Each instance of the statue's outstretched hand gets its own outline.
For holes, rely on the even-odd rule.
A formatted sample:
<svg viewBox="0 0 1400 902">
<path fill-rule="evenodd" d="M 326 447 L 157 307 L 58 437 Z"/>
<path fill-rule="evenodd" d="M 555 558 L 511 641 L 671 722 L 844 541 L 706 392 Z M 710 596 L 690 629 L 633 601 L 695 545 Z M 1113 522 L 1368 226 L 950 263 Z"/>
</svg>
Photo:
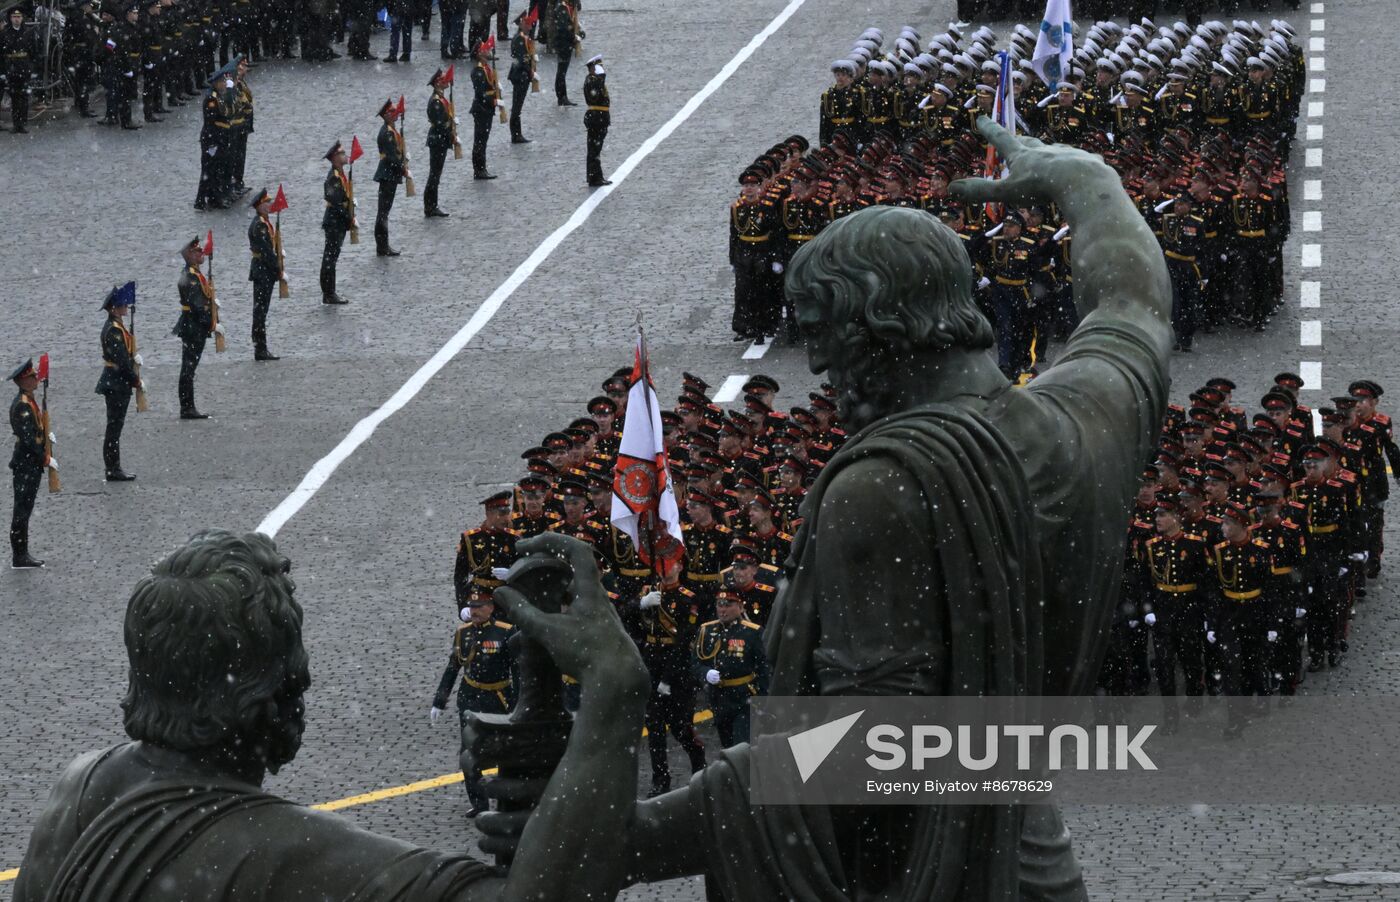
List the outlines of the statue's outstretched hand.
<svg viewBox="0 0 1400 902">
<path fill-rule="evenodd" d="M 953 183 L 949 190 L 958 198 L 968 203 L 995 202 L 1022 204 L 1037 202 L 1052 202 L 1063 204 L 1070 199 L 1070 191 L 1084 184 L 1087 177 L 1108 175 L 1117 178 L 1100 157 L 1064 144 L 1045 144 L 1034 137 L 1015 136 L 985 116 L 978 119 L 977 128 L 989 140 L 1009 169 L 1007 177 L 1000 179 L 962 179 Z"/>
</svg>

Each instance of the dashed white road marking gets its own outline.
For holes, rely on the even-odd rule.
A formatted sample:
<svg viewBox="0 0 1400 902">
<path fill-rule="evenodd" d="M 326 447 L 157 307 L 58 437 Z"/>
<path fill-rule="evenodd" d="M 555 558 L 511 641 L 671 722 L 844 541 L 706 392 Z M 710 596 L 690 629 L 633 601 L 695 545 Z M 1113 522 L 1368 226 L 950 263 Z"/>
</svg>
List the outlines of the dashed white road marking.
<svg viewBox="0 0 1400 902">
<path fill-rule="evenodd" d="M 1311 168 L 1321 167 L 1322 163 L 1322 148 L 1307 148 L 1305 155 L 1305 166 Z"/>
<path fill-rule="evenodd" d="M 1316 72 L 1322 72 L 1326 70 L 1325 62 L 1325 58 L 1321 56 L 1314 56 L 1309 59 L 1309 71 Z"/>
<path fill-rule="evenodd" d="M 1321 118 L 1324 114 L 1326 104 L 1322 101 L 1312 101 L 1308 103 L 1307 114 L 1307 118 Z"/>
<path fill-rule="evenodd" d="M 1322 227 L 1322 215 L 1320 211 L 1308 211 L 1303 213 L 1303 230 L 1306 232 L 1314 232 L 1321 231 Z"/>
<path fill-rule="evenodd" d="M 1313 52 L 1320 52 L 1325 50 L 1325 37 L 1311 37 L 1309 40 L 1309 50 Z"/>
<path fill-rule="evenodd" d="M 1320 244 L 1306 244 L 1302 245 L 1301 264 L 1303 268 L 1316 268 L 1321 266 L 1322 257 Z"/>
<path fill-rule="evenodd" d="M 1321 370 L 1322 366 L 1321 361 L 1301 361 L 1299 368 L 1299 374 L 1303 380 L 1302 390 L 1312 391 L 1321 390 L 1322 386 Z"/>
<path fill-rule="evenodd" d="M 1309 84 L 1309 93 L 1325 93 L 1326 87 L 1326 79 L 1310 79 Z"/>
<path fill-rule="evenodd" d="M 1321 344 L 1321 320 L 1305 320 L 1300 322 L 1300 345 L 1305 346 L 1317 346 Z"/>
<path fill-rule="evenodd" d="M 733 374 L 728 376 L 716 391 L 713 397 L 714 403 L 728 403 L 737 398 L 743 387 L 750 377 L 746 374 Z"/>
<path fill-rule="evenodd" d="M 1306 308 L 1320 308 L 1320 291 L 1321 283 L 1317 281 L 1304 281 L 1301 283 L 1300 298 L 1301 307 Z"/>
<path fill-rule="evenodd" d="M 1310 201 L 1320 201 L 1322 198 L 1322 184 L 1320 180 L 1305 180 L 1304 185 L 1304 199 Z"/>
<path fill-rule="evenodd" d="M 1323 139 L 1324 133 L 1324 129 L 1323 125 L 1317 124 L 1309 124 L 1306 128 L 1306 140 L 1313 141 L 1319 141 Z"/>
<path fill-rule="evenodd" d="M 773 345 L 771 341 L 765 342 L 760 340 L 752 343 L 742 354 L 742 359 L 748 360 L 761 359 Z"/>
</svg>

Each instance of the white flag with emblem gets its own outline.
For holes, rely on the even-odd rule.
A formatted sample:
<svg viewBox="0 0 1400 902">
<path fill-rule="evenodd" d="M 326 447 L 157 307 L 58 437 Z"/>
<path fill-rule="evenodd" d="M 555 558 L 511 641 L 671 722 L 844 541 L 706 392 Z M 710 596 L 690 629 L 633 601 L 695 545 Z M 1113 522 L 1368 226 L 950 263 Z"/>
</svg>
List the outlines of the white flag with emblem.
<svg viewBox="0 0 1400 902">
<path fill-rule="evenodd" d="M 679 511 L 669 476 L 658 398 L 650 382 L 644 336 L 639 334 L 624 423 L 614 470 L 614 489 L 611 512 L 612 524 L 630 537 L 642 561 L 650 564 L 655 559 L 677 561 L 683 552 Z"/>
<path fill-rule="evenodd" d="M 1069 74 L 1073 49 L 1072 26 L 1070 0 L 1047 0 L 1046 8 L 1033 54 L 1032 67 L 1041 80 L 1053 91 Z"/>
</svg>

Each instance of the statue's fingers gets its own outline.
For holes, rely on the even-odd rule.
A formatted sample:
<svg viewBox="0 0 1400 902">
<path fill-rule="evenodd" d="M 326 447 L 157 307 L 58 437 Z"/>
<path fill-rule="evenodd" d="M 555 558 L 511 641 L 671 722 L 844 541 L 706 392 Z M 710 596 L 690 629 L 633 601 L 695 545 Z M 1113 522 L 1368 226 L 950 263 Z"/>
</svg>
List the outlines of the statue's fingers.
<svg viewBox="0 0 1400 902">
<path fill-rule="evenodd" d="M 478 847 L 482 852 L 492 855 L 512 855 L 517 852 L 520 839 L 518 836 L 497 836 L 487 835 L 478 841 Z M 478 819 L 485 816 L 483 812 Z"/>
<path fill-rule="evenodd" d="M 999 181 L 983 178 L 968 178 L 954 181 L 949 187 L 949 192 L 955 197 L 967 203 L 995 202 L 1002 200 Z"/>
<path fill-rule="evenodd" d="M 498 775 L 484 775 L 482 779 L 482 790 L 489 797 L 508 802 L 526 802 L 533 803 L 543 796 L 549 781 L 549 777 L 530 778 L 512 777 L 502 777 Z"/>
<path fill-rule="evenodd" d="M 1001 158 L 1009 163 L 1024 150 L 1021 139 L 999 125 L 990 118 L 982 115 L 977 122 L 978 129 L 996 149 Z"/>
<path fill-rule="evenodd" d="M 502 607 L 511 620 L 527 634 L 544 641 L 554 636 L 558 628 L 555 618 L 559 615 L 551 615 L 539 610 L 519 591 L 508 585 L 503 585 L 496 588 L 493 593 L 493 602 Z"/>
<path fill-rule="evenodd" d="M 516 811 L 500 811 L 482 812 L 477 819 L 477 828 L 490 837 L 495 837 L 515 843 L 527 824 L 531 814 L 530 808 Z"/>
<path fill-rule="evenodd" d="M 591 546 L 577 539 L 556 533 L 546 532 L 534 537 L 517 542 L 517 551 L 526 554 L 549 554 L 562 559 L 569 563 L 575 573 L 593 573 L 597 571 L 597 565 Z"/>
</svg>

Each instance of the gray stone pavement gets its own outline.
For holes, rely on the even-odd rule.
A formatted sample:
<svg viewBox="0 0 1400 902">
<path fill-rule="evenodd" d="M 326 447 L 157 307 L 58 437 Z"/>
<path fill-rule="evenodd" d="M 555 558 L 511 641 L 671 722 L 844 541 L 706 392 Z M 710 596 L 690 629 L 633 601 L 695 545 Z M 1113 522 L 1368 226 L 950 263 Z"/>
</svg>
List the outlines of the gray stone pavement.
<svg viewBox="0 0 1400 902">
<path fill-rule="evenodd" d="M 250 185 L 285 183 L 292 209 L 282 217 L 294 298 L 274 303 L 270 342 L 284 361 L 254 365 L 247 338 L 246 210 L 195 214 L 198 111 L 188 107 L 134 135 L 65 120 L 42 123 L 22 142 L 0 133 L 1 179 L 7 307 L 0 361 L 48 349 L 66 492 L 39 498 L 32 543 L 51 566 L 41 574 L 0 571 L 0 686 L 0 870 L 18 865 L 32 818 L 59 769 L 79 751 L 118 741 L 125 668 L 120 625 L 127 592 L 154 560 L 200 526 L 252 529 L 359 420 L 388 398 L 585 198 L 581 113 L 552 105 L 552 59 L 541 67 L 546 91 L 527 102 L 525 128 L 536 143 L 514 148 L 498 125 L 490 151 L 497 182 L 473 183 L 467 161 L 449 161 L 441 198 L 452 219 L 425 222 L 417 199 L 398 198 L 391 223 L 399 260 L 372 256 L 373 166 L 359 167 L 365 244 L 345 247 L 340 280 L 352 306 L 330 311 L 316 303 L 322 152 L 337 138 L 372 144 L 379 102 L 405 92 L 420 190 L 426 176 L 423 109 L 437 54 L 418 51 L 413 65 L 268 63 L 254 71 L 258 116 L 248 166 Z M 689 370 L 718 385 L 730 373 L 770 372 L 795 404 L 815 382 L 798 350 L 779 346 L 760 361 L 744 361 L 729 337 L 724 215 L 736 172 L 762 148 L 796 130 L 812 135 L 827 63 L 865 26 L 913 23 L 928 35 L 951 18 L 952 2 L 810 0 L 562 243 L 458 356 L 347 461 L 277 537 L 294 562 L 314 670 L 304 751 L 269 787 L 297 800 L 323 802 L 451 772 L 456 745 L 450 726 L 429 727 L 426 712 L 452 632 L 451 560 L 457 532 L 476 522 L 480 497 L 518 475 L 518 452 L 578 413 L 605 374 L 630 360 L 634 312 L 645 309 L 662 396 Z M 1396 123 L 1372 113 L 1400 104 L 1400 84 L 1374 78 L 1375 63 L 1396 51 L 1386 1 L 1332 0 L 1323 31 L 1309 33 L 1307 13 L 1290 15 L 1303 34 L 1326 35 L 1325 71 L 1325 140 L 1298 143 L 1293 211 L 1321 210 L 1324 231 L 1289 241 L 1286 304 L 1270 332 L 1203 335 L 1196 353 L 1173 361 L 1178 397 L 1215 373 L 1237 379 L 1242 404 L 1256 401 L 1273 372 L 1320 360 L 1323 390 L 1304 393 L 1313 407 L 1361 374 L 1400 387 L 1391 299 L 1398 239 L 1385 226 L 1395 187 L 1383 177 L 1397 146 Z M 1377 890 L 1312 887 L 1306 880 L 1336 870 L 1400 866 L 1396 812 L 1385 809 L 1168 809 L 1111 807 L 1066 812 L 1096 900 L 1371 898 Z M 615 121 L 603 158 L 609 172 L 659 128 L 786 4 L 773 0 L 714 6 L 665 0 L 587 9 L 588 52 L 606 52 Z M 154 410 L 129 418 L 124 457 L 141 481 L 111 488 L 101 481 L 96 308 L 108 285 L 134 277 L 141 287 L 139 324 Z M 176 248 L 211 225 L 216 229 L 216 271 L 231 340 L 227 355 L 207 354 L 200 371 L 199 404 L 216 419 L 195 425 L 174 420 Z M 1396 694 L 1400 688 L 1393 592 L 1386 578 L 1359 609 L 1348 663 L 1306 686 L 1310 692 Z M 457 786 L 345 810 L 356 822 L 440 849 L 472 847 Z M 1305 239 L 1322 244 L 1321 295 L 1322 347 L 1299 348 L 1300 247 Z M 629 891 L 629 898 L 701 898 L 690 880 Z M 1322 180 L 1322 202 L 1302 202 L 1303 178 Z M 1303 147 L 1322 147 L 1322 166 L 1304 169 Z"/>
</svg>

